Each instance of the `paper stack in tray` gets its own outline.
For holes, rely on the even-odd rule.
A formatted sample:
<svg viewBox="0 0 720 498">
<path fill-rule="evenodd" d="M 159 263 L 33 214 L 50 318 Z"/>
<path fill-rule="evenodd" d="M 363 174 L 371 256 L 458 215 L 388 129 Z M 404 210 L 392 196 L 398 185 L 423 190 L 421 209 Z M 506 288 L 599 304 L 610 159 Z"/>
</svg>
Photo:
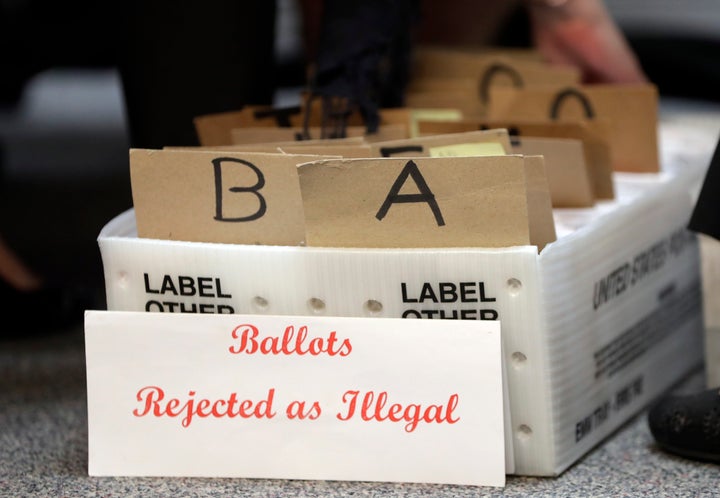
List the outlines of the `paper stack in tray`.
<svg viewBox="0 0 720 498">
<path fill-rule="evenodd" d="M 134 208 L 110 221 L 99 236 L 110 310 L 235 313 L 496 320 L 501 322 L 509 401 L 508 453 L 514 456 L 509 472 L 522 475 L 558 475 L 702 360 L 702 317 L 698 243 L 685 228 L 699 180 L 698 170 L 670 175 L 660 169 L 657 138 L 657 94 L 653 86 L 581 86 L 572 70 L 555 72 L 537 61 L 485 54 L 441 54 L 428 50 L 408 94 L 409 108 L 381 110 L 381 128 L 369 137 L 351 115 L 342 138 L 319 138 L 325 131 L 307 113 L 317 118 L 316 102 L 288 110 L 255 107 L 197 118 L 196 124 L 203 146 L 129 151 Z M 219 292 L 182 294 L 174 284 L 184 278 L 209 279 Z M 442 79 L 427 74 L 442 61 L 449 63 Z M 477 72 L 455 75 L 460 67 Z"/>
</svg>

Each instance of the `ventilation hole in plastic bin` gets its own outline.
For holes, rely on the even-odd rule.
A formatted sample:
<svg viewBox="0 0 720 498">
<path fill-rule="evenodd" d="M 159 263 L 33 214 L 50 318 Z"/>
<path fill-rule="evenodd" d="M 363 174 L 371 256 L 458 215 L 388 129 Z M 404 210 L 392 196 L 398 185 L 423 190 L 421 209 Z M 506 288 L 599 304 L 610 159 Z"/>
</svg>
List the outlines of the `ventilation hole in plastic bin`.
<svg viewBox="0 0 720 498">
<path fill-rule="evenodd" d="M 511 356 L 512 363 L 513 367 L 518 368 L 522 368 L 527 360 L 527 358 L 525 354 L 521 352 L 514 352 Z"/>
<path fill-rule="evenodd" d="M 266 311 L 269 306 L 269 302 L 264 298 L 260 296 L 255 296 L 252 300 L 252 304 L 255 309 L 261 311 Z"/>
<path fill-rule="evenodd" d="M 518 427 L 517 432 L 517 437 L 521 440 L 525 441 L 529 439 L 532 435 L 532 430 L 529 425 L 524 424 L 522 424 Z"/>
<path fill-rule="evenodd" d="M 366 313 L 370 315 L 379 315 L 382 311 L 383 307 L 382 303 L 374 299 L 370 299 L 365 302 L 364 307 Z"/>
<path fill-rule="evenodd" d="M 320 314 L 325 312 L 325 306 L 326 308 L 325 302 L 321 299 L 314 297 L 308 300 L 308 306 L 312 312 L 316 314 Z"/>
<path fill-rule="evenodd" d="M 521 290 L 522 286 L 522 282 L 519 280 L 515 278 L 510 278 L 507 282 L 507 286 L 509 294 L 512 296 L 518 295 Z"/>
<path fill-rule="evenodd" d="M 128 273 L 124 271 L 123 271 L 118 274 L 118 278 L 117 283 L 119 287 L 124 289 L 127 288 L 129 281 Z"/>
</svg>

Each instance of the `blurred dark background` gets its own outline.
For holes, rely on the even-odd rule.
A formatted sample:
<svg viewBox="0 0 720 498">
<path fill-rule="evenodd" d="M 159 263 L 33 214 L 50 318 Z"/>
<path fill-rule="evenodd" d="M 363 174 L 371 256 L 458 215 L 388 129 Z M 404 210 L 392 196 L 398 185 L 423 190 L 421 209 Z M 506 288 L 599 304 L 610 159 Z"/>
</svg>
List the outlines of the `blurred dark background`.
<svg viewBox="0 0 720 498">
<path fill-rule="evenodd" d="M 75 282 L 96 288 L 103 297 L 102 265 L 96 239 L 100 230 L 110 219 L 132 206 L 128 162 L 128 123 L 114 45 L 120 38 L 114 18 L 120 5 L 86 1 L 60 2 L 29 0 L 0 0 L 0 51 L 0 213 L 0 234 L 30 265 L 53 280 Z M 659 87 L 661 97 L 720 102 L 720 3 L 715 0 L 671 1 L 609 0 L 605 2 L 628 38 L 650 79 Z M 269 61 L 270 80 L 277 86 L 271 98 L 278 105 L 294 104 L 299 97 L 298 90 L 304 83 L 304 64 L 299 7 L 294 0 L 276 0 L 274 60 Z M 525 16 L 519 11 L 508 20 L 509 28 L 498 39 L 499 44 L 520 45 L 528 43 Z"/>
</svg>

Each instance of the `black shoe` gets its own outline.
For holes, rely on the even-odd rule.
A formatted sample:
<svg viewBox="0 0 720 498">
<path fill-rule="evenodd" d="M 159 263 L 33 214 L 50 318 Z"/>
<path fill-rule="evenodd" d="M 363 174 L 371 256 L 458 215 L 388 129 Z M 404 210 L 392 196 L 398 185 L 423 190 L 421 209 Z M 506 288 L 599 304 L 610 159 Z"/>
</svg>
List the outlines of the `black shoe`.
<svg viewBox="0 0 720 498">
<path fill-rule="evenodd" d="M 720 389 L 715 388 L 705 390 L 694 394 L 680 395 L 668 395 L 651 408 L 648 413 L 648 422 L 650 430 L 659 447 L 668 452 L 690 459 L 708 462 L 720 463 Z"/>
</svg>

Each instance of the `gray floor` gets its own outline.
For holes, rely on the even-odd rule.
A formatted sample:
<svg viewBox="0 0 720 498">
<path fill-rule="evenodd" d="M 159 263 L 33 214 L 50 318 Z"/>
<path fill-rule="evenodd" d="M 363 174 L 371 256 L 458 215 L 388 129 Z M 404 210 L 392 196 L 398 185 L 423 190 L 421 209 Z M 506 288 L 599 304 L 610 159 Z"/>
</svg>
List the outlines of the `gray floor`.
<svg viewBox="0 0 720 498">
<path fill-rule="evenodd" d="M 618 432 L 557 478 L 508 477 L 506 489 L 402 484 L 232 479 L 92 478 L 87 475 L 87 414 L 83 330 L 78 326 L 51 336 L 0 342 L 0 497 L 151 496 L 622 496 L 713 496 L 720 493 L 720 473 L 717 465 L 703 464 L 674 457 L 656 449 L 643 412 L 637 415 Z M 42 75 L 30 89 L 32 97 L 17 113 L 0 115 L 0 136 L 5 140 L 7 179 L 0 202 L 0 226 L 10 241 L 33 263 L 62 279 L 79 279 L 102 288 L 102 267 L 95 239 L 101 227 L 111 218 L 131 205 L 127 166 L 127 146 L 114 73 L 106 72 L 69 75 L 61 71 Z M 713 138 L 717 136 L 720 112 L 716 105 L 679 103 L 681 109 L 694 109 L 689 115 L 675 113 L 677 103 L 665 102 L 662 108 L 672 124 L 680 128 L 700 123 Z M 697 371 L 679 387 L 688 391 L 702 387 L 703 372 Z M 72 93 L 79 80 L 93 91 Z"/>
</svg>

